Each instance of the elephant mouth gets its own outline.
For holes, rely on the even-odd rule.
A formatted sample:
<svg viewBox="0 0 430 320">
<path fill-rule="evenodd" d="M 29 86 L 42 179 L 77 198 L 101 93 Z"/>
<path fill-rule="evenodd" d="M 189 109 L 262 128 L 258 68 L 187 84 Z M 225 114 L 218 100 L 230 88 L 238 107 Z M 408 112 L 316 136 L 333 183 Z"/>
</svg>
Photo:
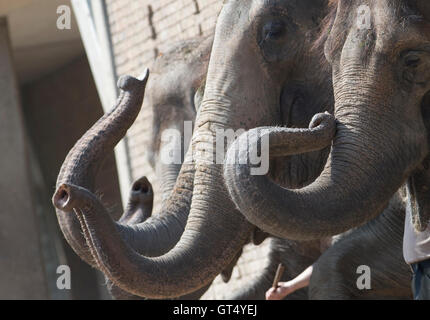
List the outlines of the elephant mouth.
<svg viewBox="0 0 430 320">
<path fill-rule="evenodd" d="M 302 96 L 299 88 L 296 87 L 281 93 L 279 109 L 280 113 L 279 125 L 287 127 L 298 127 L 298 125 L 294 124 L 293 117 L 293 112 L 299 108 L 301 104 Z"/>
</svg>

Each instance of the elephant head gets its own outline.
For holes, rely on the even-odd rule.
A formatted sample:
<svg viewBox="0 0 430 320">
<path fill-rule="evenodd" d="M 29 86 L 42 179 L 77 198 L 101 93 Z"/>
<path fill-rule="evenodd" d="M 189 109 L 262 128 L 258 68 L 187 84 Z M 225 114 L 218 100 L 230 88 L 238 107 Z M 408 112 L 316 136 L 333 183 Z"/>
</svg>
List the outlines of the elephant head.
<svg viewBox="0 0 430 320">
<path fill-rule="evenodd" d="M 225 179 L 234 202 L 247 219 L 267 232 L 283 237 L 295 239 L 309 239 L 338 234 L 368 221 L 383 211 L 391 197 L 414 171 L 421 166 L 428 152 L 428 141 L 424 115 L 425 97 L 430 89 L 430 14 L 428 1 L 386 1 L 340 1 L 331 1 L 333 9 L 324 34 L 321 48 L 332 67 L 337 128 L 329 159 L 322 173 L 315 182 L 299 190 L 292 190 L 280 187 L 264 176 L 251 175 L 248 165 L 225 166 Z M 295 153 L 295 143 L 299 138 L 304 145 L 314 144 L 313 129 L 301 133 L 269 127 L 265 134 L 272 138 L 275 145 L 282 144 Z M 242 137 L 230 148 L 227 158 L 234 158 Z M 245 163 L 250 155 L 243 152 L 239 155 Z M 254 136 L 260 129 L 254 129 L 243 136 Z M 251 197 L 257 192 L 261 194 L 259 198 Z M 257 147 L 251 144 L 250 149 Z"/>
<path fill-rule="evenodd" d="M 147 106 L 152 108 L 152 133 L 147 152 L 149 162 L 155 171 L 161 186 L 162 197 L 156 197 L 156 201 L 168 199 L 176 181 L 183 160 L 183 155 L 187 152 L 190 142 L 189 140 L 192 134 L 192 124 L 195 120 L 196 114 L 201 102 L 200 95 L 205 82 L 211 49 L 213 41 L 213 36 L 205 38 L 200 37 L 178 42 L 172 45 L 157 58 L 151 70 L 151 76 L 145 96 L 144 108 Z M 179 150 L 175 155 L 179 158 L 173 163 L 166 164 L 162 156 L 164 150 Z M 172 131 L 178 135 L 177 137 L 167 134 Z"/>
<path fill-rule="evenodd" d="M 162 214 L 174 221 L 189 212 L 187 225 L 179 242 L 165 255 L 154 258 L 146 257 L 123 239 L 138 239 L 143 242 L 152 240 L 139 238 L 138 232 L 131 236 L 127 230 L 118 230 L 118 225 L 114 223 L 91 189 L 64 178 L 60 179 L 53 201 L 60 214 L 74 214 L 79 220 L 92 255 L 99 268 L 120 288 L 134 294 L 151 298 L 175 297 L 193 291 L 206 285 L 234 259 L 248 239 L 254 227 L 244 219 L 230 198 L 223 177 L 223 147 L 221 154 L 215 153 L 214 145 L 219 132 L 245 130 L 258 126 L 285 125 L 299 127 L 315 113 L 329 109 L 332 96 L 320 55 L 311 52 L 312 43 L 318 32 L 319 21 L 325 10 L 326 1 L 295 0 L 287 1 L 254 1 L 237 0 L 225 2 L 218 20 L 201 106 L 198 111 L 191 146 L 188 151 L 173 190 L 163 204 Z M 131 104 L 118 107 L 115 117 L 97 124 L 90 132 L 95 136 L 101 152 L 111 148 L 112 141 L 104 136 L 105 132 L 117 132 L 115 140 L 123 135 L 124 122 L 119 119 L 125 115 L 135 115 L 135 107 Z M 308 151 L 320 150 L 329 146 L 334 132 L 334 124 L 330 117 L 324 114 L 315 119 L 316 135 L 323 133 L 313 147 L 306 147 Z M 92 141 L 91 135 L 82 137 L 81 154 L 91 153 L 85 145 Z M 304 106 L 308 107 L 308 115 L 296 116 Z M 281 148 L 277 148 L 277 156 L 290 156 Z M 80 170 L 75 162 L 65 167 Z M 326 125 L 332 128 L 328 135 L 323 129 Z M 161 232 L 172 232 L 165 225 Z M 67 176 L 75 176 L 72 169 Z M 155 237 L 162 243 L 162 237 Z"/>
</svg>

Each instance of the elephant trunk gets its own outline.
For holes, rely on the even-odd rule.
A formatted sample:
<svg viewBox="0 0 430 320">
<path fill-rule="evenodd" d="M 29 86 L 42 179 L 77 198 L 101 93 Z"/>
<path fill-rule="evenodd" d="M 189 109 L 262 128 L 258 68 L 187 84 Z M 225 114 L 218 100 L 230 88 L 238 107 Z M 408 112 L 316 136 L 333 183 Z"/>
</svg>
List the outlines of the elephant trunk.
<svg viewBox="0 0 430 320">
<path fill-rule="evenodd" d="M 168 165 L 163 165 L 161 168 L 161 180 L 160 184 L 162 195 L 162 199 L 163 201 L 168 200 L 170 196 L 174 187 L 181 168 L 181 164 L 170 164 Z"/>
<path fill-rule="evenodd" d="M 125 211 L 118 221 L 119 224 L 131 225 L 135 225 L 143 222 L 147 220 L 152 214 L 153 205 L 153 201 L 154 195 L 152 185 L 147 178 L 144 176 L 133 183 L 131 188 L 129 200 L 126 207 Z"/>
<path fill-rule="evenodd" d="M 193 200 L 187 226 L 181 239 L 174 249 L 165 255 L 157 258 L 150 258 L 140 255 L 124 241 L 118 233 L 112 219 L 98 199 L 89 190 L 70 184 L 61 184 L 54 197 L 54 205 L 64 212 L 74 211 L 80 221 L 86 240 L 97 263 L 97 267 L 105 273 L 113 283 L 122 289 L 133 294 L 150 298 L 171 298 L 189 293 L 210 283 L 216 276 L 231 261 L 246 242 L 252 229 L 251 225 L 246 222 L 240 213 L 235 210 L 234 205 L 228 198 L 227 190 L 220 190 L 219 186 L 222 185 L 222 166 L 205 163 L 202 158 L 197 158 L 196 165 Z M 204 154 L 205 150 L 199 149 Z"/>
<path fill-rule="evenodd" d="M 329 159 L 322 173 L 315 182 L 301 189 L 295 190 L 283 188 L 270 181 L 267 176 L 253 174 L 249 165 L 240 164 L 226 166 L 224 174 L 227 185 L 233 200 L 241 212 L 249 221 L 265 231 L 279 237 L 300 240 L 309 240 L 338 234 L 365 223 L 380 213 L 387 205 L 390 198 L 403 183 L 413 168 L 421 162 L 427 151 L 422 148 L 424 136 L 420 137 L 406 133 L 408 129 L 393 125 L 401 123 L 401 117 L 383 97 L 377 96 L 377 85 L 366 83 L 366 79 L 354 76 L 350 72 L 344 81 L 335 85 L 335 115 L 337 122 L 337 129 Z M 324 128 L 320 125 L 305 132 L 286 128 L 280 129 L 268 129 L 266 135 L 274 135 L 278 137 L 270 148 L 276 150 L 275 155 L 309 151 L 306 146 L 314 147 L 319 142 L 312 136 L 312 131 L 319 128 L 327 131 L 326 138 L 333 132 L 330 126 Z M 252 137 L 261 133 L 261 129 L 254 129 L 246 133 L 233 144 L 227 154 L 227 161 L 234 163 L 236 154 L 248 140 L 255 141 Z M 239 163 L 249 163 L 250 155 L 260 142 L 250 144 L 247 151 L 239 153 Z M 327 139 L 321 139 L 321 149 L 327 143 Z M 360 74 L 356 67 L 354 74 Z M 367 74 L 368 80 L 373 78 Z"/>
<path fill-rule="evenodd" d="M 141 108 L 146 82 L 148 78 L 147 72 L 141 81 L 127 76 L 121 78 L 118 84 L 119 88 L 123 90 L 114 109 L 99 120 L 76 144 L 69 153 L 61 168 L 57 182 L 57 187 L 65 183 L 83 187 L 93 191 L 95 177 L 100 164 L 108 153 L 112 151 L 117 142 L 122 138 L 137 116 Z M 172 197 L 172 201 L 166 203 L 163 209 L 166 214 L 149 218 L 142 223 L 132 224 L 127 223 L 127 214 L 131 209 L 135 214 L 134 201 L 136 190 L 131 189 L 131 196 L 128 208 L 119 223 L 115 223 L 117 229 L 123 239 L 134 249 L 140 253 L 150 256 L 159 256 L 170 250 L 174 246 L 181 236 L 185 226 L 191 201 L 194 172 L 194 166 L 189 164 L 183 168 L 183 174 L 180 180 L 181 194 L 176 197 Z M 83 260 L 92 266 L 97 267 L 86 241 L 82 233 L 81 225 L 73 211 L 66 211 L 56 208 L 56 212 L 60 227 L 68 243 Z M 148 206 L 144 204 L 142 221 L 148 217 L 150 212 Z M 140 180 L 135 182 L 133 188 L 144 185 Z M 152 200 L 152 196 L 147 199 Z"/>
<path fill-rule="evenodd" d="M 75 145 L 69 153 L 61 168 L 57 181 L 57 187 L 64 183 L 69 183 L 85 187 L 89 189 L 93 189 L 96 175 L 101 163 L 107 155 L 125 134 L 139 113 L 143 98 L 146 83 L 149 74 L 148 70 L 141 80 L 129 77 L 124 77 L 119 80 L 118 85 L 123 91 L 117 102 L 117 106 L 110 112 L 101 118 Z M 73 212 L 67 212 L 57 209 L 56 211 L 59 224 L 62 231 L 68 243 L 79 256 L 89 264 L 94 266 L 94 262 L 81 231 L 79 223 Z"/>
<path fill-rule="evenodd" d="M 177 208 L 192 198 L 192 202 L 188 204 L 190 209 L 186 227 L 179 242 L 165 255 L 154 258 L 143 255 L 130 244 L 133 240 L 139 243 L 152 240 L 139 238 L 145 230 L 139 230 L 139 226 L 126 226 L 135 230 L 134 234 L 127 232 L 118 232 L 118 228 L 103 206 L 89 189 L 66 181 L 60 185 L 53 199 L 54 205 L 62 212 L 75 212 L 98 268 L 104 272 L 114 284 L 123 290 L 136 295 L 149 298 L 172 298 L 187 294 L 207 285 L 232 261 L 248 239 L 253 228 L 236 209 L 223 184 L 223 165 L 214 163 L 213 145 L 217 130 L 229 126 L 218 120 L 222 117 L 226 121 L 230 116 L 224 105 L 220 106 L 216 100 L 211 98 L 212 93 L 209 93 L 202 105 L 191 147 L 187 154 L 176 184 L 164 207 L 179 214 L 186 211 Z M 170 234 L 172 225 L 164 226 L 165 233 Z M 208 80 L 218 73 L 208 71 Z M 179 225 L 180 216 L 175 216 L 170 220 L 176 220 Z M 155 218 L 149 218 L 144 224 L 150 223 Z M 194 163 L 189 163 L 194 154 Z M 168 219 L 165 214 L 159 219 Z M 160 241 L 164 240 L 156 237 Z"/>
</svg>

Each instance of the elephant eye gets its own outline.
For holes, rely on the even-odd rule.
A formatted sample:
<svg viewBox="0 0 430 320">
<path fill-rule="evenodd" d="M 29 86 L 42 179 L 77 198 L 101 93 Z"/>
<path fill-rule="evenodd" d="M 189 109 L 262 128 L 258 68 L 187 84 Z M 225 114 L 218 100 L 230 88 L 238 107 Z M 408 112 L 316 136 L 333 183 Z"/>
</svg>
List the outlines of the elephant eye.
<svg viewBox="0 0 430 320">
<path fill-rule="evenodd" d="M 409 54 L 405 55 L 404 60 L 405 66 L 413 68 L 415 68 L 419 65 L 420 61 L 420 56 L 417 54 L 411 53 L 413 54 Z"/>
<path fill-rule="evenodd" d="M 286 28 L 284 23 L 280 21 L 273 21 L 266 23 L 263 28 L 263 33 L 262 42 L 269 40 L 277 40 L 284 36 L 286 32 Z"/>
<path fill-rule="evenodd" d="M 403 78 L 410 83 L 420 84 L 424 84 L 430 82 L 430 75 L 428 71 L 430 66 L 430 53 L 422 51 L 407 51 L 403 56 L 403 63 L 405 67 L 403 73 Z"/>
<path fill-rule="evenodd" d="M 289 45 L 290 39 L 289 35 L 297 35 L 299 31 L 298 27 L 287 15 L 274 16 L 266 17 L 258 22 L 259 32 L 256 32 L 258 45 L 261 50 L 262 55 L 266 62 L 287 61 L 288 59 L 294 51 Z"/>
</svg>

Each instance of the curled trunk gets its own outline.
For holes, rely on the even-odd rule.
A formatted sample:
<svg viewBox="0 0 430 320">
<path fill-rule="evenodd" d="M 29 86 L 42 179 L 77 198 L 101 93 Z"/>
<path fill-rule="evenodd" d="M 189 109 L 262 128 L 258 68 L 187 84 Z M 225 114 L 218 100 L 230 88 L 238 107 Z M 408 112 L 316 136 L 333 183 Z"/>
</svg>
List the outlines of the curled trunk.
<svg viewBox="0 0 430 320">
<path fill-rule="evenodd" d="M 405 263 L 402 252 L 403 237 L 405 218 L 405 203 L 397 193 L 390 201 L 389 205 L 383 213 L 363 226 L 339 236 L 335 242 L 318 260 L 315 264 L 309 286 L 309 298 L 322 300 L 343 299 L 412 299 L 411 280 L 411 271 L 409 266 Z M 357 286 L 357 268 L 364 265 L 370 267 L 371 275 L 371 290 L 360 290 Z"/>
<path fill-rule="evenodd" d="M 337 96 L 338 101 L 335 110 L 337 129 L 329 159 L 322 173 L 315 182 L 301 189 L 293 190 L 281 187 L 272 182 L 265 176 L 252 174 L 250 165 L 236 164 L 225 166 L 224 177 L 231 196 L 237 207 L 248 220 L 263 230 L 279 237 L 300 240 L 314 239 L 342 233 L 350 229 L 363 224 L 382 212 L 387 205 L 390 198 L 402 184 L 410 173 L 423 159 L 425 152 L 421 147 L 422 137 L 403 134 L 402 130 L 393 127 L 396 115 L 387 110 L 388 106 L 384 105 L 374 107 L 377 98 L 369 97 L 359 105 L 351 103 L 350 85 L 345 84 L 342 90 Z M 333 120 L 332 125 L 318 126 L 309 130 L 299 130 L 284 128 L 264 128 L 270 139 L 270 151 L 275 155 L 288 155 L 325 147 L 334 133 Z M 250 163 L 249 159 L 260 143 L 261 127 L 247 132 L 230 147 L 226 158 L 229 163 Z M 325 131 L 321 140 L 313 135 L 314 129 Z M 233 162 L 240 149 L 239 162 Z M 251 141 L 245 153 L 243 145 Z M 379 114 L 369 116 L 376 108 Z M 380 131 L 383 122 L 385 131 Z"/>
</svg>

